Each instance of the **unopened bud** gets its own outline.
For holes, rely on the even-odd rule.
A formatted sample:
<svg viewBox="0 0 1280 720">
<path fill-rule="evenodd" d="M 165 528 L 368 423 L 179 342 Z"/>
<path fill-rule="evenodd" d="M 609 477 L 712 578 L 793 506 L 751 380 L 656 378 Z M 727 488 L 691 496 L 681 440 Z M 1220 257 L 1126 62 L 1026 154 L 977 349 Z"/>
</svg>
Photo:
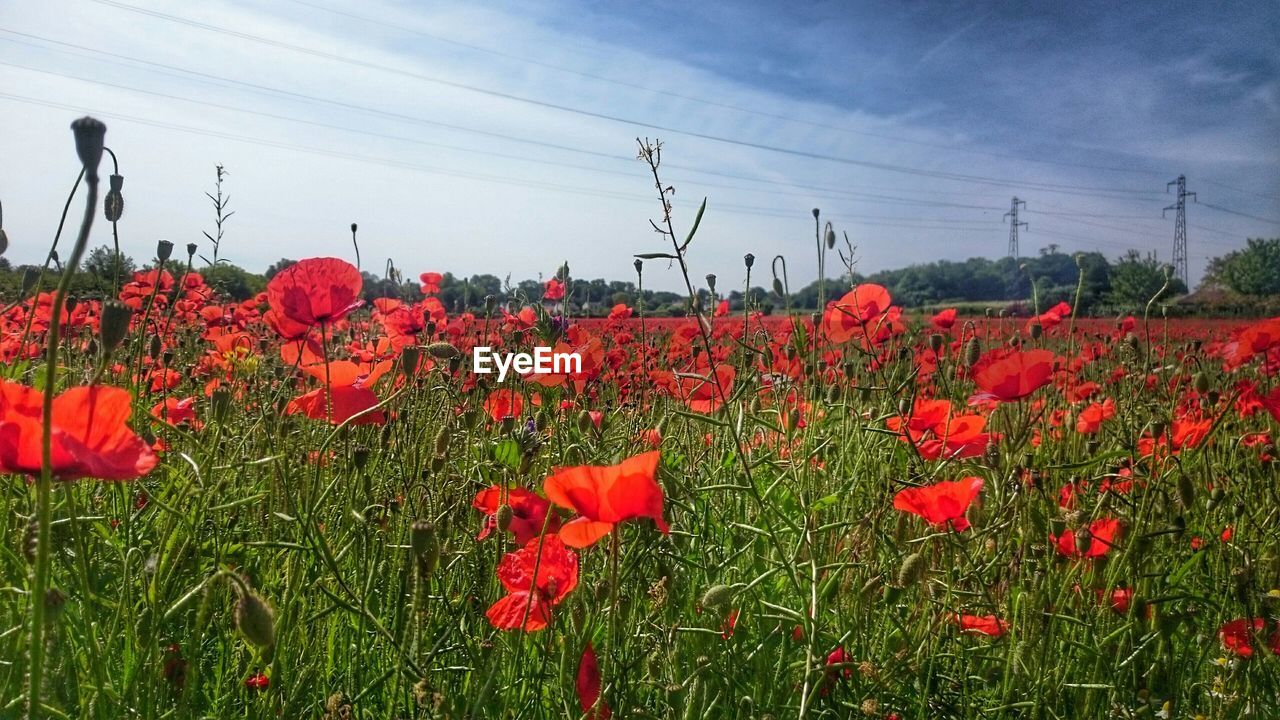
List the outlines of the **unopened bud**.
<svg viewBox="0 0 1280 720">
<path fill-rule="evenodd" d="M 448 360 L 462 356 L 460 351 L 448 342 L 440 341 L 431 344 L 427 346 L 427 352 L 437 359 L 444 360 Z"/>
<path fill-rule="evenodd" d="M 505 503 L 499 506 L 495 514 L 495 519 L 497 528 L 502 531 L 508 530 L 513 519 L 514 514 L 510 505 Z"/>
<path fill-rule="evenodd" d="M 834 248 L 836 243 L 836 235 L 833 229 L 829 228 L 827 230 L 825 239 L 827 248 L 830 249 Z"/>
<path fill-rule="evenodd" d="M 1203 372 L 1198 372 L 1193 379 L 1193 385 L 1196 391 L 1201 394 L 1207 393 L 1210 388 L 1210 383 L 1207 374 Z"/>
<path fill-rule="evenodd" d="M 900 568 L 898 576 L 898 585 L 904 587 L 916 584 L 923 576 L 927 568 L 924 556 L 920 553 L 914 553 L 907 556 L 904 560 Z"/>
<path fill-rule="evenodd" d="M 719 607 L 729 602 L 735 594 L 734 589 L 730 586 L 722 584 L 718 584 L 712 586 L 706 590 L 701 599 L 700 603 L 703 608 L 714 608 Z"/>
<path fill-rule="evenodd" d="M 119 346 L 128 333 L 132 317 L 132 310 L 125 304 L 117 300 L 107 300 L 102 305 L 100 323 L 100 340 L 104 352 L 110 352 Z"/>
<path fill-rule="evenodd" d="M 234 585 L 239 596 L 235 606 L 234 618 L 237 628 L 250 644 L 259 648 L 270 647 L 275 641 L 274 612 L 263 598 L 241 581 Z"/>
<path fill-rule="evenodd" d="M 443 426 L 437 433 L 434 440 L 434 450 L 437 455 L 446 455 L 449 449 L 451 440 L 451 435 L 449 427 Z"/>
<path fill-rule="evenodd" d="M 970 339 L 966 346 L 965 357 L 965 362 L 966 366 L 971 368 L 976 365 L 980 358 L 982 353 L 982 349 L 980 341 L 976 337 Z"/>
<path fill-rule="evenodd" d="M 785 292 L 783 283 L 779 278 L 775 277 L 773 280 L 772 287 L 773 292 L 781 299 L 785 299 Z"/>
</svg>

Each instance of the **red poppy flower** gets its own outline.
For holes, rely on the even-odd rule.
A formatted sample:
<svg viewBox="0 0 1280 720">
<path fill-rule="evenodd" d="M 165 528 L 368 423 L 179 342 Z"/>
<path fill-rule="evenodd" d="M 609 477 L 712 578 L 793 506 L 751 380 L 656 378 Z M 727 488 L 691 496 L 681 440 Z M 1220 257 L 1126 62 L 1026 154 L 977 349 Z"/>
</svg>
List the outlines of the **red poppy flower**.
<svg viewBox="0 0 1280 720">
<path fill-rule="evenodd" d="M 908 488 L 900 491 L 894 496 L 894 508 L 920 516 L 937 528 L 945 528 L 949 525 L 958 532 L 968 529 L 970 525 L 965 515 L 969 507 L 982 489 L 984 482 L 981 477 L 968 477 L 955 481 L 942 481 L 929 486 Z"/>
<path fill-rule="evenodd" d="M 721 364 L 716 367 L 714 381 L 686 375 L 678 376 L 674 373 L 665 371 L 655 371 L 650 374 L 655 383 L 662 387 L 669 393 L 682 399 L 692 411 L 705 414 L 714 412 L 720 409 L 731 395 L 736 375 L 736 368 L 727 364 Z"/>
<path fill-rule="evenodd" d="M 729 315 L 730 311 L 730 305 L 728 300 L 721 300 L 718 304 L 714 312 L 714 317 L 724 317 Z"/>
<path fill-rule="evenodd" d="M 551 301 L 557 301 L 563 299 L 565 292 L 565 285 L 555 278 L 546 281 L 544 288 L 544 300 Z"/>
<path fill-rule="evenodd" d="M 890 307 L 891 298 L 887 289 L 880 285 L 867 283 L 856 286 L 842 297 L 827 306 L 822 319 L 822 326 L 828 338 L 834 343 L 843 343 L 860 334 L 867 334 L 869 327 L 878 320 Z"/>
<path fill-rule="evenodd" d="M 52 474 L 55 479 L 64 480 L 92 477 L 107 480 L 131 480 L 148 474 L 159 461 L 149 446 L 126 423 L 132 410 L 132 396 L 122 388 L 95 385 L 68 389 L 53 399 L 52 410 Z M 0 380 L 0 472 L 39 475 L 42 470 L 43 392 L 21 384 Z"/>
<path fill-rule="evenodd" d="M 420 291 L 426 295 L 433 294 L 437 294 L 441 292 L 440 284 L 443 279 L 443 275 L 436 272 L 425 272 L 420 275 L 421 286 Z"/>
<path fill-rule="evenodd" d="M 522 396 L 510 389 L 502 388 L 492 392 L 485 401 L 483 407 L 493 421 L 498 422 L 506 418 L 519 416 L 523 409 L 524 401 Z"/>
<path fill-rule="evenodd" d="M 957 316 L 957 310 L 953 308 L 948 308 L 939 312 L 930 318 L 930 322 L 936 327 L 943 330 L 948 330 L 953 327 Z"/>
<path fill-rule="evenodd" d="M 549 624 L 553 607 L 561 602 L 577 585 L 579 573 L 578 557 L 553 535 L 531 539 L 521 550 L 506 554 L 497 568 L 497 575 L 508 594 L 490 607 L 485 614 L 494 627 L 501 629 L 522 629 L 527 632 L 541 630 Z"/>
<path fill-rule="evenodd" d="M 627 459 L 614 466 L 578 466 L 557 469 L 544 483 L 544 492 L 554 504 L 573 510 L 581 516 L 562 526 L 559 535 L 566 545 L 578 548 L 588 547 L 613 530 L 617 523 L 633 518 L 650 517 L 663 533 L 669 533 L 669 527 L 663 518 L 663 493 L 655 478 L 661 452 L 651 451 Z"/>
<path fill-rule="evenodd" d="M 984 364 L 974 373 L 974 379 L 978 387 L 996 399 L 1003 401 L 1014 401 L 1026 397 L 1049 382 L 1054 370 L 1056 356 L 1051 351 L 1039 349 L 1025 351 L 1015 350 L 994 358 L 991 362 Z"/>
<path fill-rule="evenodd" d="M 521 488 L 505 488 L 494 486 L 480 491 L 473 500 L 473 507 L 486 515 L 485 523 L 476 540 L 482 540 L 489 536 L 497 526 L 497 514 L 500 506 L 505 503 L 511 508 L 512 518 L 507 529 L 512 532 L 516 543 L 522 545 L 542 534 L 544 526 L 550 534 L 557 532 L 560 527 L 560 519 L 554 515 L 547 517 L 551 504 L 548 500 L 528 490 Z"/>
<path fill-rule="evenodd" d="M 151 415 L 171 425 L 178 425 L 184 422 L 196 423 L 195 398 L 191 397 L 181 399 L 170 397 L 163 402 L 158 403 L 151 408 Z"/>
<path fill-rule="evenodd" d="M 1263 618 L 1254 618 L 1251 624 L 1245 617 L 1226 622 L 1220 629 L 1219 634 L 1224 649 L 1243 658 L 1253 657 L 1254 651 L 1252 640 L 1252 635 L 1262 633 L 1265 629 L 1266 623 Z M 1280 655 L 1280 631 L 1276 631 L 1269 640 L 1268 646 L 1273 654 Z"/>
<path fill-rule="evenodd" d="M 612 320 L 622 320 L 630 318 L 633 313 L 632 308 L 631 308 L 624 304 L 616 304 L 611 310 L 608 317 Z"/>
<path fill-rule="evenodd" d="M 1092 522 L 1089 527 L 1089 533 L 1090 541 L 1089 546 L 1083 553 L 1079 550 L 1075 531 L 1069 528 L 1056 538 L 1050 533 L 1050 542 L 1055 543 L 1059 553 L 1065 556 L 1072 557 L 1094 558 L 1103 556 L 1111 549 L 1122 529 L 1122 524 L 1120 520 L 1112 518 L 1101 518 Z"/>
<path fill-rule="evenodd" d="M 612 715 L 611 710 L 601 697 L 601 677 L 597 658 L 592 643 L 588 642 L 582 653 L 577 672 L 575 686 L 581 708 L 587 720 L 608 720 Z"/>
<path fill-rule="evenodd" d="M 1008 631 L 1008 623 L 992 614 L 977 616 L 979 615 L 959 614 L 954 616 L 954 620 L 964 633 L 980 634 L 992 637 L 1001 637 Z"/>
<path fill-rule="evenodd" d="M 310 327 L 339 320 L 361 305 L 362 276 L 356 267 L 339 258 L 306 258 L 277 273 L 267 284 L 267 298 L 272 310 L 294 323 Z"/>
<path fill-rule="evenodd" d="M 379 401 L 373 391 L 363 387 L 341 385 L 334 386 L 329 394 L 331 399 L 326 398 L 325 388 L 319 388 L 295 398 L 286 406 L 285 415 L 301 413 L 312 419 L 324 420 L 329 419 L 332 424 L 338 425 L 377 405 Z M 381 409 L 361 415 L 352 421 L 352 425 L 384 424 L 387 418 Z"/>
</svg>

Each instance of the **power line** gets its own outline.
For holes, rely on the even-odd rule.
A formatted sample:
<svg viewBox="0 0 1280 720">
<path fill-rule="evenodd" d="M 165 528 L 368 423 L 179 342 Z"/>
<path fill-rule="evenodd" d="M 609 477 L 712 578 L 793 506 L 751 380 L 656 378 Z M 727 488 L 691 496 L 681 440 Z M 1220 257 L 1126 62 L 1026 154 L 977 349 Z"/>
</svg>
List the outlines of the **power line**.
<svg viewBox="0 0 1280 720">
<path fill-rule="evenodd" d="M 1150 191 L 1125 188 L 1103 188 L 1092 186 L 1034 182 L 928 170 L 772 145 L 664 125 L 566 105 L 491 89 L 288 43 L 190 19 L 109 0 L 90 0 L 96 3 L 244 40 L 366 69 L 376 70 L 442 86 L 566 113 L 657 131 L 682 135 L 708 141 L 816 160 L 918 176 L 997 186 L 1034 188 L 1049 192 L 1060 190 L 1078 190 L 1145 195 L 1154 194 Z"/>
<path fill-rule="evenodd" d="M 652 205 L 653 200 L 647 196 L 481 173 L 467 172 L 385 158 L 380 158 L 207 129 L 198 128 L 61 103 L 0 92 L 1 99 L 77 112 L 87 112 L 98 116 L 161 129 L 304 153 L 445 176 L 595 197 L 602 197 Z M 995 221 L 901 218 L 908 222 L 892 223 L 862 220 L 857 218 L 898 219 L 886 216 L 837 215 L 832 219 L 861 226 L 962 231 L 986 231 L 981 227 L 971 227 L 964 224 L 993 223 Z M 715 207 L 729 210 L 728 215 L 748 215 L 786 219 L 798 217 L 799 210 L 776 209 L 728 203 L 717 203 Z M 924 222 L 936 222 L 931 225 Z"/>
<path fill-rule="evenodd" d="M 1023 155 L 967 148 L 948 143 L 932 142 L 881 133 L 854 129 L 741 106 L 609 77 L 528 57 L 477 45 L 393 23 L 303 0 L 287 0 L 295 4 L 392 30 L 523 63 L 618 86 L 737 112 L 823 129 L 924 147 L 1034 163 L 1131 174 L 1156 175 L 1161 173 L 1129 167 L 1110 166 L 1036 158 Z"/>
<path fill-rule="evenodd" d="M 1257 216 L 1237 211 L 1206 202 L 1200 204 L 1208 208 L 1221 212 L 1275 225 L 1280 225 L 1280 220 Z"/>
</svg>

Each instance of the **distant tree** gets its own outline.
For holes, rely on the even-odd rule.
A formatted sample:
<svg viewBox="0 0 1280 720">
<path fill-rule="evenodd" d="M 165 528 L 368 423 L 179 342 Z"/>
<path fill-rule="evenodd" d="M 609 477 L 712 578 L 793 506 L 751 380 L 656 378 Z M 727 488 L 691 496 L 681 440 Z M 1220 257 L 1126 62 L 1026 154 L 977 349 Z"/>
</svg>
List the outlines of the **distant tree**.
<svg viewBox="0 0 1280 720">
<path fill-rule="evenodd" d="M 1245 248 L 1228 254 L 1211 262 L 1210 269 L 1228 288 L 1242 295 L 1255 296 L 1280 295 L 1280 238 L 1262 239 L 1262 238 L 1249 239 Z"/>
<path fill-rule="evenodd" d="M 121 254 L 118 259 L 114 249 L 105 245 L 99 245 L 90 250 L 81 265 L 82 271 L 91 275 L 102 284 L 109 286 L 114 285 L 117 279 L 122 283 L 132 276 L 136 269 L 135 261 L 129 256 Z"/>
<path fill-rule="evenodd" d="M 226 297 L 236 301 L 243 301 L 253 297 L 264 289 L 267 281 L 265 277 L 252 273 L 232 264 L 225 262 L 221 262 L 199 271 L 207 284 Z"/>
<path fill-rule="evenodd" d="M 290 259 L 282 258 L 268 267 L 264 275 L 265 279 L 269 281 L 278 273 L 295 264 L 297 261 Z"/>
<path fill-rule="evenodd" d="M 1159 301 L 1187 291 L 1186 286 L 1176 277 L 1170 277 L 1172 268 L 1160 262 L 1154 253 L 1144 256 L 1135 250 L 1130 250 L 1111 268 L 1110 283 L 1111 287 L 1110 300 L 1115 304 L 1131 308 L 1143 307 L 1154 297 Z M 1166 283 L 1168 277 L 1168 286 L 1162 294 L 1161 289 Z"/>
</svg>

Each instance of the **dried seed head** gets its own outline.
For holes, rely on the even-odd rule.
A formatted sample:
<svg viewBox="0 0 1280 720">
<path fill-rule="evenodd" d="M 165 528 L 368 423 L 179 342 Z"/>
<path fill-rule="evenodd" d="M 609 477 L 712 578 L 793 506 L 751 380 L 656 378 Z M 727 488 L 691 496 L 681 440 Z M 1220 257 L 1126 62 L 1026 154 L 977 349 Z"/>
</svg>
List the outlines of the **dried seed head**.
<svg viewBox="0 0 1280 720">
<path fill-rule="evenodd" d="M 642 273 L 643 263 L 642 259 L 636 258 L 633 263 L 635 270 L 638 275 Z"/>
<path fill-rule="evenodd" d="M 755 257 L 752 253 L 747 253 L 744 257 L 744 264 L 747 269 L 751 269 L 754 265 Z"/>
<path fill-rule="evenodd" d="M 194 257 L 198 249 L 197 243 L 187 243 L 186 248 L 189 259 Z"/>
<path fill-rule="evenodd" d="M 929 345 L 932 351 L 936 354 L 940 352 L 943 348 L 945 343 L 945 338 L 940 333 L 932 333 L 929 338 Z"/>
<path fill-rule="evenodd" d="M 400 361 L 400 368 L 402 373 L 407 376 L 416 371 L 420 361 L 421 351 L 417 346 L 409 346 L 402 351 Z"/>
<path fill-rule="evenodd" d="M 716 286 L 717 276 L 712 273 L 708 273 L 705 277 L 706 281 L 711 292 L 714 293 L 716 292 Z"/>
<path fill-rule="evenodd" d="M 157 242 L 156 258 L 162 262 L 166 262 L 171 257 L 174 245 L 171 241 L 165 240 L 161 240 Z"/>
<path fill-rule="evenodd" d="M 211 408 L 214 419 L 220 421 L 224 420 L 230 407 L 232 397 L 229 389 L 223 387 L 219 387 L 214 390 L 211 396 Z"/>
</svg>

